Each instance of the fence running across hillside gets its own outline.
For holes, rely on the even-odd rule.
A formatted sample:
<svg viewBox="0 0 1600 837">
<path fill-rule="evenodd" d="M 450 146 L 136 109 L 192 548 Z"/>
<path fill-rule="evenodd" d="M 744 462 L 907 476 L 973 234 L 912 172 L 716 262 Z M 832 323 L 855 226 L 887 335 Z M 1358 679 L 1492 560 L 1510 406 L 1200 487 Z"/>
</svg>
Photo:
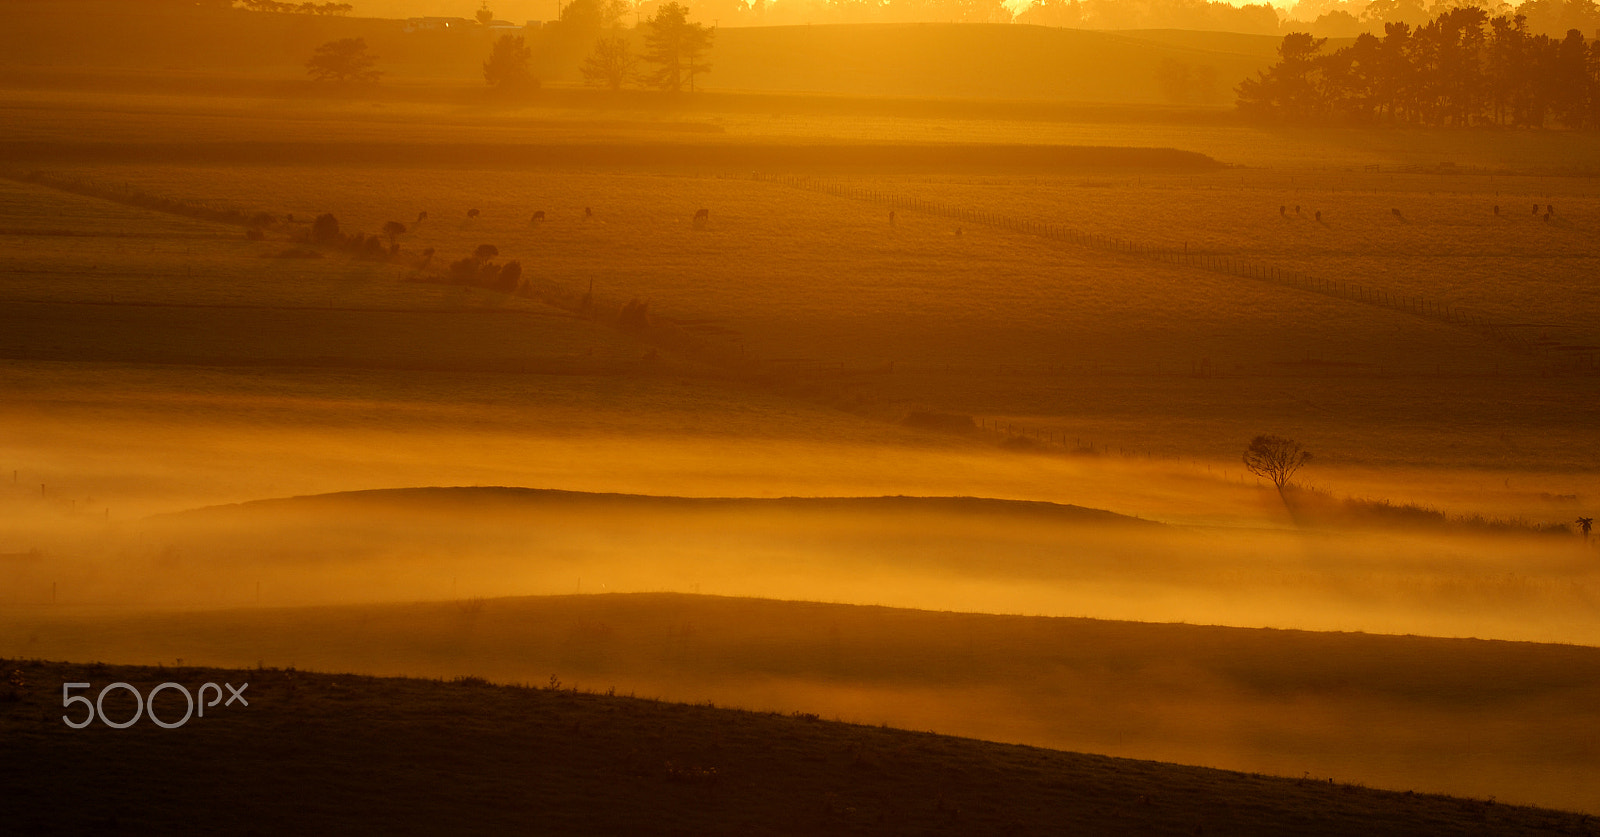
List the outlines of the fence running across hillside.
<svg viewBox="0 0 1600 837">
<path fill-rule="evenodd" d="M 1311 276 L 1298 271 L 1288 270 L 1230 254 L 1188 252 L 1186 248 L 1155 247 L 1124 238 L 1086 233 L 1061 225 L 1006 215 L 803 176 L 753 173 L 750 178 L 839 197 L 877 203 L 896 210 L 908 210 L 1060 241 L 1091 249 L 1261 281 L 1401 312 L 1449 325 L 1471 328 L 1518 352 L 1549 355 L 1550 345 L 1532 340 L 1476 310 L 1441 303 L 1416 295 L 1402 295 L 1380 288 Z"/>
</svg>

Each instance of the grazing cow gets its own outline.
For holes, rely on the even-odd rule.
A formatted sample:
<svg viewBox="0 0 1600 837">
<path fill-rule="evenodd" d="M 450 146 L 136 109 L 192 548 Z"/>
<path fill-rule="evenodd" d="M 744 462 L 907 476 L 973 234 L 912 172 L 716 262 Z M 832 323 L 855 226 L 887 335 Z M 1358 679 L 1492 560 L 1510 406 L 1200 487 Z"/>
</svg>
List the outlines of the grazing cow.
<svg viewBox="0 0 1600 837">
<path fill-rule="evenodd" d="M 427 219 L 428 215 L 429 214 L 425 211 L 418 212 L 417 221 L 419 223 Z"/>
<path fill-rule="evenodd" d="M 592 217 L 593 213 L 591 208 L 586 206 L 584 210 L 584 214 L 585 218 Z"/>
<path fill-rule="evenodd" d="M 536 212 L 532 215 L 531 222 L 534 223 L 540 223 L 544 221 L 546 216 L 545 211 L 541 210 Z"/>
<path fill-rule="evenodd" d="M 467 211 L 467 216 L 470 220 L 479 217 L 480 213 L 478 209 L 474 208 Z"/>
<path fill-rule="evenodd" d="M 1393 208 L 1391 211 L 1393 216 L 1397 218 L 1401 218 L 1403 213 L 1397 208 Z"/>
<path fill-rule="evenodd" d="M 1535 203 L 1532 209 L 1532 214 L 1537 215 L 1539 214 L 1539 204 Z"/>
<path fill-rule="evenodd" d="M 1296 204 L 1295 208 L 1297 215 L 1301 215 L 1301 206 Z"/>
<path fill-rule="evenodd" d="M 957 227 L 955 233 L 956 237 L 961 237 L 963 233 L 961 227 Z"/>
<path fill-rule="evenodd" d="M 704 229 L 707 225 L 709 221 L 709 210 L 705 208 L 700 208 L 695 214 L 693 218 L 693 225 L 695 229 Z"/>
<path fill-rule="evenodd" d="M 1547 205 L 1547 214 L 1553 214 L 1554 210 L 1553 205 Z"/>
</svg>

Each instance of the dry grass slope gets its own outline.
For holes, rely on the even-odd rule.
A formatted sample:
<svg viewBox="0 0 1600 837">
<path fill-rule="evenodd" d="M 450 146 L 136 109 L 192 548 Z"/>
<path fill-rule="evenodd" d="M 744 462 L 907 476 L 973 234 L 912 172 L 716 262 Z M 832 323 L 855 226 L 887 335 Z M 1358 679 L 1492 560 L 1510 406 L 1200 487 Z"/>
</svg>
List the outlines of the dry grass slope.
<svg viewBox="0 0 1600 837">
<path fill-rule="evenodd" d="M 1600 771 L 1600 649 L 1568 645 L 996 615 L 682 594 L 636 594 L 521 597 L 305 608 L 245 607 L 211 611 L 107 612 L 104 608 L 16 607 L 0 625 L 0 655 L 147 664 L 184 658 L 194 664 L 235 667 L 265 664 L 368 674 L 443 677 L 473 675 L 501 682 L 545 682 L 553 675 L 570 685 L 685 701 L 823 716 L 1056 748 L 1296 776 L 1306 772 L 1398 790 L 1445 792 L 1595 812 Z"/>
<path fill-rule="evenodd" d="M 158 668 L 0 659 L 0 731 L 7 745 L 0 781 L 9 791 L 4 827 L 19 833 L 79 834 L 112 830 L 273 833 L 307 830 L 399 834 L 538 832 L 568 834 L 1151 834 L 1330 835 L 1597 834 L 1600 826 L 1584 815 L 1447 797 L 1379 791 L 1311 779 L 1294 780 L 1064 752 L 823 721 L 811 716 L 752 713 L 550 688 L 492 686 L 475 677 L 442 682 L 275 669 Z M 169 680 L 195 689 L 203 682 L 246 684 L 249 706 L 224 707 L 171 731 L 144 720 L 128 729 L 70 729 L 61 722 L 60 682 L 127 682 L 144 691 Z M 132 713 L 114 691 L 106 711 L 120 718 Z M 168 693 L 160 706 L 170 723 L 179 711 Z"/>
</svg>

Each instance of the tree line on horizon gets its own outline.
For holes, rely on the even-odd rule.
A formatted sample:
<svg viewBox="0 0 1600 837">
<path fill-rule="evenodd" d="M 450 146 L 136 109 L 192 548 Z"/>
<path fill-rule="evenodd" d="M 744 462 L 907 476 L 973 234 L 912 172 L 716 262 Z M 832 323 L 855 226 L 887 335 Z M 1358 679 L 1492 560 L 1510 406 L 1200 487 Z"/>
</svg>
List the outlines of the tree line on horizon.
<svg viewBox="0 0 1600 837">
<path fill-rule="evenodd" d="M 648 18 L 639 19 L 631 31 L 623 25 L 624 16 L 637 8 L 624 0 L 573 0 L 562 7 L 560 18 L 539 34 L 540 55 L 524 36 L 505 34 L 496 39 L 490 57 L 484 64 L 484 77 L 490 85 L 505 91 L 538 86 L 533 79 L 535 64 L 572 66 L 582 56 L 579 69 L 586 85 L 615 90 L 634 84 L 670 92 L 695 91 L 697 77 L 710 71 L 711 65 L 703 59 L 713 43 L 716 28 L 690 21 L 691 8 L 675 0 L 657 4 Z M 641 70 L 641 64 L 655 65 L 652 71 Z M 642 51 L 636 51 L 636 41 L 642 41 Z"/>
<path fill-rule="evenodd" d="M 1353 38 L 1366 31 L 1381 36 L 1389 23 L 1404 23 L 1414 26 L 1424 25 L 1444 13 L 1458 7 L 1479 7 L 1491 17 L 1525 17 L 1527 31 L 1559 37 L 1573 29 L 1588 32 L 1600 30 L 1600 6 L 1593 0 L 1525 0 L 1514 7 L 1503 0 L 1376 0 L 1298 0 L 1287 12 L 1286 25 L 1319 37 Z"/>
<path fill-rule="evenodd" d="M 1490 15 L 1479 7 L 1460 7 L 1443 12 L 1420 27 L 1401 22 L 1387 24 L 1382 38 L 1363 32 L 1349 46 L 1323 53 L 1326 40 L 1304 32 L 1287 34 L 1278 48 L 1279 61 L 1238 85 L 1236 105 L 1241 113 L 1260 118 L 1291 122 L 1331 122 L 1383 125 L 1600 129 L 1600 40 L 1589 41 L 1575 28 L 1560 39 L 1529 32 L 1524 15 Z"/>
<path fill-rule="evenodd" d="M 670 92 L 695 91 L 696 77 L 712 69 L 704 59 L 714 39 L 715 29 L 689 20 L 689 8 L 675 1 L 663 3 L 636 28 L 642 31 L 643 51 L 637 55 L 619 20 L 627 6 L 623 0 L 574 0 L 564 10 L 560 39 L 544 39 L 538 44 L 554 49 L 588 40 L 593 45 L 580 69 L 586 84 L 616 90 L 633 83 Z M 375 82 L 383 75 L 363 38 L 345 38 L 321 44 L 306 63 L 308 73 L 317 81 L 343 84 Z M 537 89 L 540 85 L 534 68 L 535 50 L 522 35 L 500 34 L 482 66 L 485 81 L 496 90 L 508 93 Z M 479 20 L 484 26 L 493 18 L 486 6 Z M 640 62 L 656 65 L 651 73 L 639 70 Z"/>
<path fill-rule="evenodd" d="M 1467 6 L 1482 8 L 1492 16 L 1522 14 L 1527 17 L 1530 31 L 1558 36 L 1575 27 L 1588 33 L 1600 28 L 1600 5 L 1594 0 L 1525 0 L 1514 8 L 1502 0 L 1300 0 L 1286 9 L 1264 0 L 1030 0 L 1024 3 L 1002 0 L 681 0 L 692 16 L 724 26 L 804 25 L 814 23 L 893 23 L 938 22 L 994 24 L 1007 23 L 1085 29 L 1181 29 L 1279 35 L 1308 30 L 1317 36 L 1352 37 L 1364 31 L 1382 34 L 1387 23 L 1402 22 L 1417 26 L 1454 7 Z M 647 15 L 660 0 L 643 0 L 639 6 Z"/>
</svg>

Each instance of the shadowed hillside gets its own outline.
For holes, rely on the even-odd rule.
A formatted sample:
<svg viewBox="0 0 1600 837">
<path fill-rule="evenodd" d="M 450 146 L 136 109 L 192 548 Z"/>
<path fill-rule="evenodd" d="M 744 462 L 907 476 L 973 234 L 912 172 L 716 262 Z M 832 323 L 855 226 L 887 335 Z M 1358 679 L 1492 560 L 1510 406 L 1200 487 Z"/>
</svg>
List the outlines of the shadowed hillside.
<svg viewBox="0 0 1600 837">
<path fill-rule="evenodd" d="M 714 596 L 642 594 L 529 597 L 332 607 L 133 612 L 81 607 L 13 607 L 0 621 L 0 655 L 140 664 L 258 665 L 426 677 L 478 676 L 499 682 L 562 683 L 587 689 L 827 717 L 1057 748 L 1294 776 L 1308 773 L 1385 788 L 1474 795 L 1588 811 L 1598 810 L 1600 649 L 1578 646 L 959 613 Z"/>
<path fill-rule="evenodd" d="M 823 721 L 812 715 L 762 714 L 562 690 L 491 686 L 476 678 L 448 682 L 387 679 L 275 669 L 148 668 L 0 660 L 0 731 L 7 744 L 0 780 L 9 789 L 5 825 L 25 833 L 86 833 L 119 828 L 139 831 L 459 833 L 662 834 L 1287 834 L 1310 835 L 1595 834 L 1588 816 L 1464 799 L 1372 790 L 1319 778 L 1285 779 L 1055 751 Z M 70 729 L 60 721 L 59 682 L 92 683 L 91 695 L 110 682 L 128 682 L 145 694 L 162 682 L 243 685 L 249 704 L 218 707 L 176 729 L 159 729 L 146 719 L 126 729 Z M 103 706 L 107 715 L 122 719 L 134 711 L 126 691 L 113 690 Z M 168 691 L 158 704 L 168 724 L 180 716 L 179 696 Z"/>
</svg>

